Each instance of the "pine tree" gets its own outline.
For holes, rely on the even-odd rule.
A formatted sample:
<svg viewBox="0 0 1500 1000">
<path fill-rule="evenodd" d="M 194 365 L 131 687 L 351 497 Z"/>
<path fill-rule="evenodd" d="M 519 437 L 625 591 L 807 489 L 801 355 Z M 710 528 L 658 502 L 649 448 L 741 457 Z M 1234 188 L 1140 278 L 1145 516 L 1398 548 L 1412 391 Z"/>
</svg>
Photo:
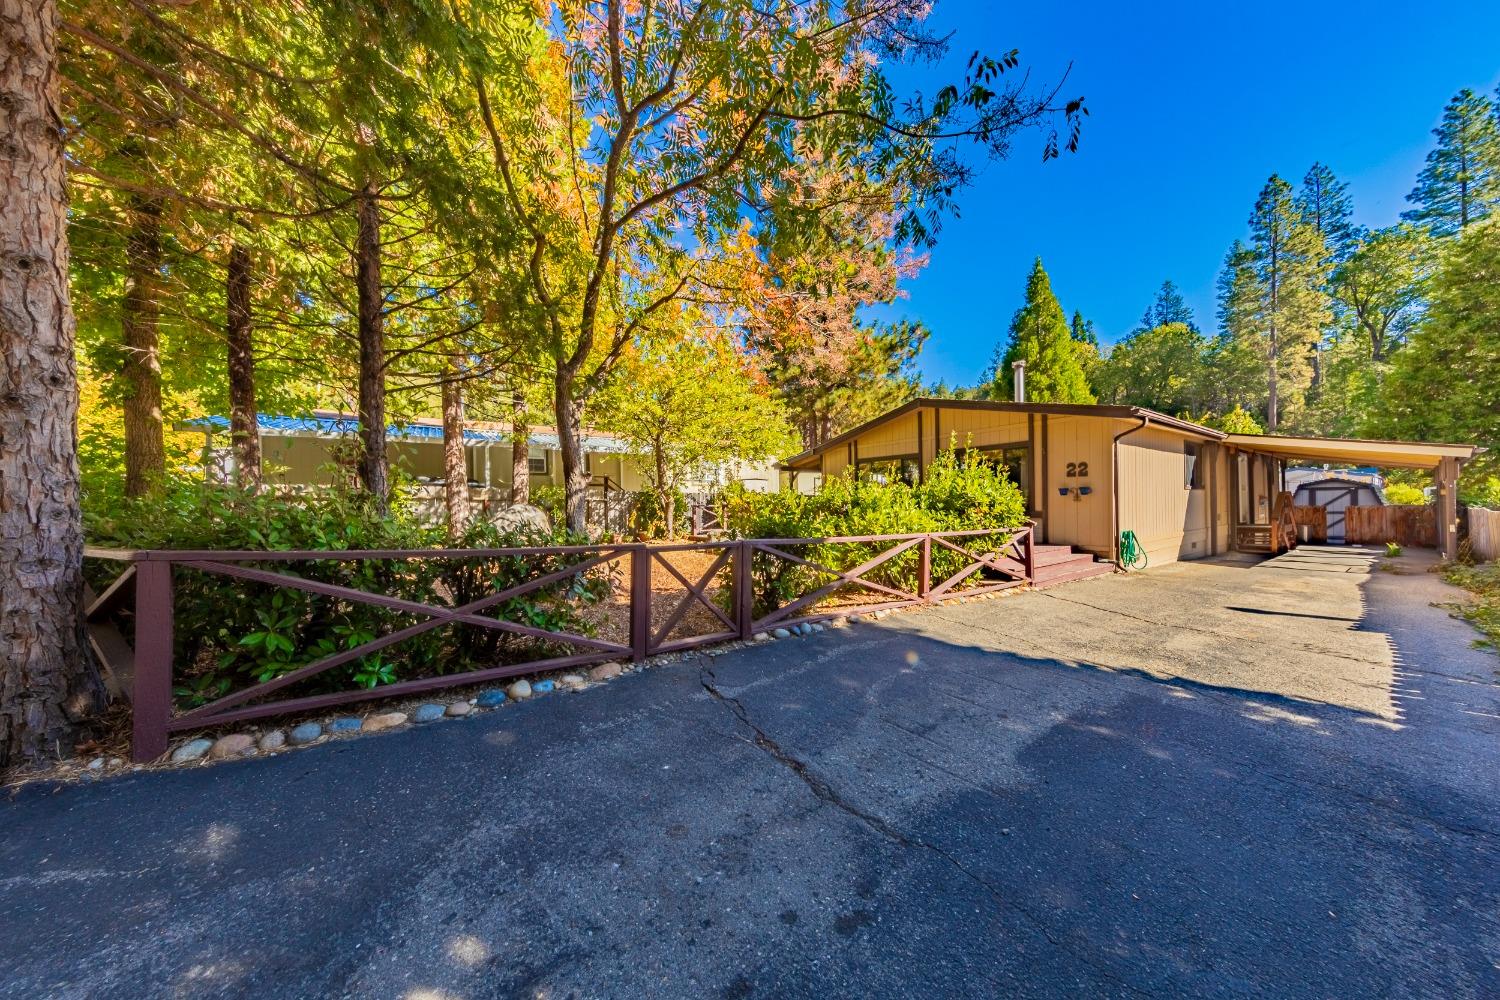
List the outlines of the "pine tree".
<svg viewBox="0 0 1500 1000">
<path fill-rule="evenodd" d="M 1095 323 L 1085 318 L 1080 311 L 1075 310 L 1070 325 L 1070 332 L 1073 339 L 1076 343 L 1085 344 L 1092 347 L 1097 351 L 1099 344 Z"/>
<path fill-rule="evenodd" d="M 1297 201 L 1297 206 L 1307 222 L 1320 234 L 1333 258 L 1341 261 L 1347 258 L 1357 241 L 1357 233 L 1352 221 L 1352 201 L 1347 192 L 1348 184 L 1338 180 L 1335 174 L 1324 164 L 1317 162 L 1305 174 Z"/>
<path fill-rule="evenodd" d="M 1096 400 L 1089 387 L 1066 317 L 1052 289 L 1041 259 L 1037 258 L 1027 281 L 1024 306 L 1014 314 L 1010 329 L 1010 338 L 1003 355 L 997 350 L 991 393 L 994 398 L 1013 399 L 1013 362 L 1024 359 L 1026 365 L 1026 397 L 1029 402 L 1092 403 Z"/>
<path fill-rule="evenodd" d="M 1161 286 L 1153 303 L 1144 313 L 1137 332 L 1173 324 L 1183 324 L 1195 332 L 1199 332 L 1194 315 L 1177 286 L 1170 280 L 1165 280 Z"/>
<path fill-rule="evenodd" d="M 1273 432 L 1281 425 L 1284 410 L 1297 410 L 1311 381 L 1313 353 L 1321 332 L 1330 321 L 1327 290 L 1328 254 L 1317 231 L 1303 219 L 1287 181 L 1273 174 L 1263 189 L 1250 218 L 1252 261 L 1261 293 L 1257 311 L 1256 331 L 1267 378 L 1266 427 Z"/>
<path fill-rule="evenodd" d="M 1417 207 L 1402 214 L 1405 220 L 1429 227 L 1437 235 L 1450 235 L 1486 217 L 1500 202 L 1500 127 L 1494 103 L 1465 87 L 1448 103 L 1438 127 L 1432 130 L 1438 144 L 1428 153 L 1426 164 L 1407 200 Z"/>
</svg>

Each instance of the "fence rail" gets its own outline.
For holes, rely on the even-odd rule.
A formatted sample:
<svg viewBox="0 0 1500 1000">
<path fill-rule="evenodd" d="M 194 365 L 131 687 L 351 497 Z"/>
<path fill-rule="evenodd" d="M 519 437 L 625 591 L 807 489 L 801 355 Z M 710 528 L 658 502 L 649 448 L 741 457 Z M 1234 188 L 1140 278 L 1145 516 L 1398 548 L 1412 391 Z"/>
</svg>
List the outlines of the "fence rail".
<svg viewBox="0 0 1500 1000">
<path fill-rule="evenodd" d="M 112 687 L 133 703 L 132 757 L 141 762 L 164 754 L 172 732 L 404 695 L 627 657 L 639 661 L 652 655 L 754 636 L 755 632 L 847 615 L 934 602 L 960 594 L 970 596 L 1022 585 L 1034 579 L 1033 526 L 1018 529 L 810 538 L 747 539 L 655 545 L 637 543 L 484 549 L 223 551 L 85 549 L 86 561 L 124 565 L 122 570 L 87 601 L 85 619 L 95 654 L 106 668 Z M 305 595 L 307 615 L 331 615 L 330 607 L 364 607 L 418 619 L 366 637 L 245 687 L 221 693 L 181 710 L 174 699 L 174 679 L 193 664 L 178 663 L 179 636 L 173 619 L 185 572 L 200 587 L 206 580 Z M 482 630 L 497 641 L 533 640 L 549 653 L 525 660 L 383 684 L 272 700 L 268 696 L 447 626 Z M 376 590 L 310 578 L 297 565 L 376 563 L 403 580 L 420 574 L 422 566 L 445 560 L 463 565 L 545 558 L 562 564 L 518 583 L 460 602 L 411 599 Z M 504 605 L 592 575 L 607 582 L 614 602 L 608 606 L 628 619 L 628 641 L 495 616 Z M 694 553 L 707 564 L 686 571 L 670 558 L 676 553 Z M 694 612 L 709 630 L 679 635 Z M 662 580 L 671 596 L 654 609 Z M 134 632 L 131 643 L 116 624 Z"/>
</svg>

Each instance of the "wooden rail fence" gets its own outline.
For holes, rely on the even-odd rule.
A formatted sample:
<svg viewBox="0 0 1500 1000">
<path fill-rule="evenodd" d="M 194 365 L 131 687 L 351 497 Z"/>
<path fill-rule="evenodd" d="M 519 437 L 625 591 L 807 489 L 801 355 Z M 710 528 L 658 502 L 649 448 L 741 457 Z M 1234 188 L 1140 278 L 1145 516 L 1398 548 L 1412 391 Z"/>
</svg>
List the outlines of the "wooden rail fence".
<svg viewBox="0 0 1500 1000">
<path fill-rule="evenodd" d="M 1438 540 L 1436 510 L 1432 505 L 1387 505 L 1383 506 L 1351 506 L 1345 509 L 1345 536 L 1348 543 L 1378 544 L 1393 541 L 1403 546 L 1420 547 L 1437 547 Z"/>
<path fill-rule="evenodd" d="M 132 757 L 145 762 L 164 754 L 172 732 L 410 694 L 627 657 L 639 661 L 650 655 L 754 636 L 757 631 L 873 611 L 935 602 L 958 594 L 975 595 L 1022 585 L 1034 579 L 1033 526 L 1017 529 L 817 538 L 747 539 L 667 545 L 627 544 L 488 549 L 305 551 L 86 550 L 86 560 L 124 564 L 123 570 L 97 595 L 90 594 L 85 617 L 94 651 L 133 710 Z M 181 711 L 174 697 L 175 659 L 174 594 L 179 572 L 186 571 L 285 589 L 352 606 L 371 606 L 418 620 Z M 461 626 L 535 639 L 548 648 L 571 647 L 571 653 L 342 691 L 270 700 L 266 696 L 445 626 Z M 434 560 L 562 559 L 567 565 L 455 606 L 414 600 L 299 576 L 297 564 L 356 563 L 377 560 L 410 570 Z M 542 627 L 487 614 L 510 601 L 585 575 L 627 567 L 628 642 Z M 661 569 L 683 589 L 660 624 L 653 623 L 653 572 Z M 693 578 L 674 565 L 668 556 L 688 550 L 714 554 L 707 567 Z M 704 608 L 712 630 L 674 639 L 673 632 L 695 608 Z M 804 593 L 757 592 L 757 580 L 790 579 L 807 588 Z M 915 554 L 911 585 L 896 583 L 892 568 L 907 567 Z M 831 557 L 846 549 L 864 558 L 848 569 Z M 133 633 L 133 644 L 114 625 L 124 617 Z M 934 553 L 943 555 L 944 574 L 934 574 Z M 727 573 L 718 601 L 710 591 Z"/>
</svg>

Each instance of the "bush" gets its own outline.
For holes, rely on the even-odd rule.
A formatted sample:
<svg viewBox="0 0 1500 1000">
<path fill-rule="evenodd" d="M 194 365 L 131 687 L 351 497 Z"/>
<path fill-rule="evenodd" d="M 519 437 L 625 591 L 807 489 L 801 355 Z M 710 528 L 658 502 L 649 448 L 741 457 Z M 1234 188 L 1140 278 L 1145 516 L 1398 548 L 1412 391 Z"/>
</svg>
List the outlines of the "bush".
<svg viewBox="0 0 1500 1000">
<path fill-rule="evenodd" d="M 1456 607 L 1456 613 L 1467 620 L 1484 634 L 1484 638 L 1475 641 L 1475 645 L 1500 652 L 1500 562 L 1490 562 L 1475 566 L 1452 562 L 1444 568 L 1444 577 L 1449 583 L 1468 589 L 1475 597 L 1475 602 Z"/>
<path fill-rule="evenodd" d="M 232 489 L 177 484 L 159 499 L 116 502 L 106 511 L 86 509 L 86 531 L 90 544 L 119 548 L 353 551 L 362 549 L 483 548 L 527 547 L 578 541 L 560 533 L 504 532 L 478 518 L 459 539 L 448 538 L 444 528 L 420 526 L 399 496 L 390 515 L 380 517 L 366 498 L 335 491 L 300 496 L 254 495 Z M 352 648 L 423 620 L 423 616 L 195 570 L 183 564 L 175 571 L 175 691 L 182 704 L 194 706 L 250 684 L 270 680 L 338 651 Z M 325 560 L 241 564 L 433 606 L 458 606 L 565 567 L 572 556 L 507 556 L 481 558 Z M 310 694 L 460 672 L 566 653 L 572 647 L 497 630 L 446 624 L 297 684 L 298 693 Z M 546 630 L 593 634 L 582 607 L 605 596 L 609 581 L 598 573 L 567 578 L 485 610 L 485 615 Z M 87 571 L 97 587 L 120 565 L 91 559 Z"/>
<path fill-rule="evenodd" d="M 667 537 L 665 513 L 654 491 L 643 488 L 634 495 L 629 518 L 629 529 L 640 537 L 646 539 Z M 691 516 L 687 499 L 681 491 L 673 488 L 673 518 L 676 523 L 676 534 L 680 534 L 689 529 Z"/>
<path fill-rule="evenodd" d="M 942 453 L 926 468 L 922 483 L 914 487 L 901 483 L 884 484 L 842 476 L 825 481 L 819 493 L 808 495 L 787 491 L 757 494 L 732 486 L 725 494 L 725 524 L 737 538 L 824 538 L 844 536 L 893 535 L 994 528 L 996 534 L 965 540 L 959 544 L 974 551 L 993 550 L 1010 532 L 1026 523 L 1024 496 L 1001 470 L 978 458 L 959 457 L 950 451 Z M 751 565 L 757 617 L 831 581 L 831 575 L 781 559 L 759 554 Z M 889 548 L 889 543 L 808 543 L 792 547 L 795 555 L 843 573 Z M 913 548 L 867 574 L 872 581 L 907 592 L 917 591 L 920 554 Z M 932 550 L 932 578 L 939 581 L 959 571 L 970 559 L 936 545 Z"/>
<path fill-rule="evenodd" d="M 1384 485 L 1383 490 L 1387 503 L 1394 505 L 1425 505 L 1428 501 L 1422 489 L 1406 483 L 1395 482 Z"/>
</svg>

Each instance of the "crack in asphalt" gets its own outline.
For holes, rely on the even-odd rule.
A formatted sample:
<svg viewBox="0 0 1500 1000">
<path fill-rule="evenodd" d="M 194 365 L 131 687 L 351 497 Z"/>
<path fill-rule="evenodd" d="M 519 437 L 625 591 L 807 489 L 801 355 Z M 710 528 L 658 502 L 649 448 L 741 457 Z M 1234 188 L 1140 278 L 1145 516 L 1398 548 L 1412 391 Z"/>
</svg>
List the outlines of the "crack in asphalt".
<svg viewBox="0 0 1500 1000">
<path fill-rule="evenodd" d="M 1000 906 L 1016 912 L 1052 945 L 1088 966 L 1105 979 L 1135 995 L 1152 998 L 1156 995 L 1127 981 L 1116 972 L 1100 963 L 1091 955 L 1058 938 L 1042 920 L 1028 909 L 1003 895 L 999 889 L 967 866 L 951 852 L 936 844 L 906 833 L 876 814 L 871 813 L 848 800 L 804 762 L 790 753 L 753 721 L 739 699 L 722 691 L 718 686 L 713 667 L 714 654 L 705 654 L 708 663 L 699 667 L 700 683 L 708 695 L 724 706 L 754 737 L 748 741 L 795 775 L 819 800 L 840 810 L 878 834 L 908 849 L 919 849 L 932 853 L 982 889 Z"/>
</svg>

